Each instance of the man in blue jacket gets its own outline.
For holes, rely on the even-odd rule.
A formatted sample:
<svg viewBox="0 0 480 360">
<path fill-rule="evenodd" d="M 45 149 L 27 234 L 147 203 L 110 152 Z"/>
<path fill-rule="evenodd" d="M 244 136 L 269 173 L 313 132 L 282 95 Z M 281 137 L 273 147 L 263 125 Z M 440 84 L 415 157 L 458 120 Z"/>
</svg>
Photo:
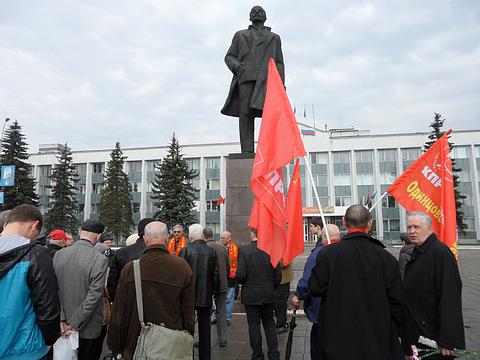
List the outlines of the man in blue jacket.
<svg viewBox="0 0 480 360">
<path fill-rule="evenodd" d="M 29 205 L 19 205 L 9 213 L 0 241 L 0 302 L 2 306 L 0 313 L 0 360 L 7 360 L 21 359 L 26 360 L 37 360 L 43 358 L 47 353 L 48 349 L 60 335 L 60 304 L 57 283 L 51 258 L 47 250 L 35 241 L 42 227 L 42 215 L 36 207 Z"/>
<path fill-rule="evenodd" d="M 317 253 L 322 249 L 322 247 L 328 244 L 326 236 L 326 229 L 321 227 L 321 218 L 314 218 L 310 227 L 310 231 L 312 235 L 316 235 L 319 239 L 315 247 L 309 256 L 305 265 L 302 278 L 298 282 L 296 292 L 291 301 L 294 308 L 299 309 L 301 301 L 304 301 L 304 307 L 305 313 L 309 321 L 312 322 L 310 348 L 311 359 L 319 359 L 318 343 L 317 339 L 318 329 L 318 322 L 321 300 L 320 298 L 311 296 L 308 289 L 308 283 L 313 268 L 316 264 Z M 331 243 L 339 242 L 340 237 L 340 230 L 335 224 L 328 224 L 326 228 L 327 228 Z"/>
</svg>

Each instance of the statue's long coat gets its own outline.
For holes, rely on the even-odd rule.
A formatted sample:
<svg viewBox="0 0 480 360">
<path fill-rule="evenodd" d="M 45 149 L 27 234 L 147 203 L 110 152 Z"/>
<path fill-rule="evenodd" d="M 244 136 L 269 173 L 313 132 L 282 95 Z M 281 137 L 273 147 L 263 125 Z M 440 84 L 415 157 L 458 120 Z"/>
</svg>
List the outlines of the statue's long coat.
<svg viewBox="0 0 480 360">
<path fill-rule="evenodd" d="M 266 83 L 268 71 L 268 64 L 269 58 L 275 59 L 276 66 L 284 83 L 284 69 L 283 56 L 281 48 L 281 39 L 278 35 L 270 31 L 270 28 L 266 27 L 267 30 L 265 38 L 257 44 L 257 56 L 258 74 L 250 106 L 255 117 L 261 117 L 266 93 Z M 230 116 L 239 117 L 239 101 L 238 78 L 235 71 L 239 64 L 245 61 L 254 42 L 250 25 L 249 29 L 236 32 L 233 38 L 232 43 L 225 57 L 225 61 L 228 67 L 234 74 L 227 99 L 224 106 L 221 111 L 222 114 Z"/>
</svg>

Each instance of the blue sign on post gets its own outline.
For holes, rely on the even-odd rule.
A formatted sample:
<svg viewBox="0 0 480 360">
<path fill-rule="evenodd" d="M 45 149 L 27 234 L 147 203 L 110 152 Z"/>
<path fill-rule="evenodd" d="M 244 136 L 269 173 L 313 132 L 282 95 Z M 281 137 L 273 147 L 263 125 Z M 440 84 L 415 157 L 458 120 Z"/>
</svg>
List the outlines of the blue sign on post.
<svg viewBox="0 0 480 360">
<path fill-rule="evenodd" d="M 4 192 L 0 192 L 0 204 L 3 204 L 4 202 Z"/>
<path fill-rule="evenodd" d="M 1 169 L 1 173 L 0 186 L 12 186 L 14 185 L 15 171 L 15 166 L 13 165 L 3 165 Z"/>
</svg>

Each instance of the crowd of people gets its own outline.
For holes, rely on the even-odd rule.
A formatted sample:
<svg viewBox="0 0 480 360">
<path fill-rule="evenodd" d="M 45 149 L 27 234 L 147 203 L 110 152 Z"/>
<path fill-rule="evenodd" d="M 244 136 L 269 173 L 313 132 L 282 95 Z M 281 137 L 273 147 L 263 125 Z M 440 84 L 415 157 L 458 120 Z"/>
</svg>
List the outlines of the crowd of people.
<svg viewBox="0 0 480 360">
<path fill-rule="evenodd" d="M 256 228 L 250 231 L 251 243 L 238 247 L 229 231 L 221 232 L 220 241 L 214 240 L 213 231 L 198 224 L 190 225 L 186 236 L 182 225 L 174 225 L 172 238 L 166 223 L 148 218 L 140 220 L 135 243 L 115 251 L 111 249 L 113 237 L 98 220 L 87 220 L 82 224 L 79 239 L 73 243 L 62 229 L 52 230 L 45 245 L 39 239 L 43 220 L 38 208 L 28 205 L 21 205 L 0 215 L 0 295 L 2 306 L 0 317 L 0 359 L 53 359 L 52 346 L 59 337 L 68 338 L 74 331 L 79 335 L 78 359 L 99 360 L 105 341 L 115 358 L 133 359 L 142 328 L 137 300 L 134 260 L 139 259 L 143 322 L 183 331 L 194 337 L 197 326 L 198 340 L 195 344 L 200 359 L 211 359 L 211 325 L 216 324 L 219 347 L 228 347 L 228 328 L 231 323 L 235 300 L 239 294 L 246 313 L 252 359 L 263 359 L 261 325 L 264 329 L 269 359 L 280 359 L 277 335 L 288 331 L 287 309 L 292 277 L 291 264 L 280 263 L 273 268 L 268 254 L 258 248 Z M 339 228 L 332 224 L 324 225 L 320 219 L 313 218 L 308 231 L 319 239 L 307 260 L 291 301 L 293 309 L 299 309 L 302 301 L 306 316 L 311 323 L 310 359 L 358 359 L 379 360 L 408 358 L 416 349 L 437 347 L 440 353 L 429 358 L 453 359 L 455 349 L 465 349 L 461 296 L 462 285 L 455 256 L 433 233 L 429 215 L 416 212 L 407 214 L 407 234 L 400 258 L 401 266 L 380 241 L 369 235 L 372 223 L 369 211 L 360 204 L 347 208 L 343 221 L 347 233 L 341 238 Z"/>
</svg>

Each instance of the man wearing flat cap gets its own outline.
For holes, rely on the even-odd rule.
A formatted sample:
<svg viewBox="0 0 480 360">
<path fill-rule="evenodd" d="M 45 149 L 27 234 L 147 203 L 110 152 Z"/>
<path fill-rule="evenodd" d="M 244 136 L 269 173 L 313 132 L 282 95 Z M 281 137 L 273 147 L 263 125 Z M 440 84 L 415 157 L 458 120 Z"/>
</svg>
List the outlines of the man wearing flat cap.
<svg viewBox="0 0 480 360">
<path fill-rule="evenodd" d="M 101 331 L 103 323 L 103 307 L 102 300 L 108 259 L 94 248 L 104 230 L 104 225 L 96 220 L 88 220 L 83 223 L 80 233 L 80 240 L 70 247 L 65 248 L 57 252 L 54 258 L 54 267 L 57 278 L 62 309 L 61 316 L 61 325 L 62 335 L 67 336 L 72 329 L 79 332 L 79 340 L 78 359 L 99 359 L 102 349 Z"/>
</svg>

